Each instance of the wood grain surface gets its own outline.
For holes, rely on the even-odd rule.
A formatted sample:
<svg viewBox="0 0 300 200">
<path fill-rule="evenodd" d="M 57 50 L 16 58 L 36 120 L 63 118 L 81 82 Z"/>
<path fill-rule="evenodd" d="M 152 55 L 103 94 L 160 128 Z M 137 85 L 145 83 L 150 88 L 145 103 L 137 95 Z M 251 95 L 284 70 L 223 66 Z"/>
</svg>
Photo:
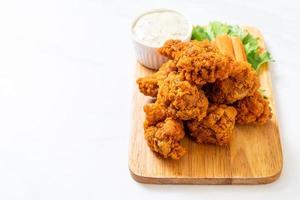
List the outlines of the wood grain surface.
<svg viewBox="0 0 300 200">
<path fill-rule="evenodd" d="M 272 119 L 266 124 L 262 126 L 257 125 L 241 126 L 236 125 L 234 132 L 233 139 L 228 147 L 219 147 L 214 145 L 198 144 L 194 142 L 188 137 L 183 138 L 182 145 L 187 149 L 188 153 L 179 160 L 174 160 L 164 159 L 157 156 L 150 150 L 144 138 L 143 122 L 144 118 L 143 106 L 152 100 L 152 99 L 141 94 L 136 86 L 134 91 L 133 104 L 132 132 L 131 137 L 129 155 L 129 169 L 132 176 L 135 180 L 142 183 L 163 184 L 261 184 L 273 182 L 280 176 L 283 163 L 280 139 L 275 102 L 273 97 L 271 77 L 267 64 L 260 70 L 259 74 L 262 88 L 266 90 L 265 94 L 269 99 L 273 114 Z M 154 72 L 138 64 L 136 70 L 136 78 L 144 76 Z M 264 49 L 264 44 L 263 39 L 259 31 L 255 28 L 247 27 L 247 30 L 261 39 L 261 44 Z"/>
</svg>

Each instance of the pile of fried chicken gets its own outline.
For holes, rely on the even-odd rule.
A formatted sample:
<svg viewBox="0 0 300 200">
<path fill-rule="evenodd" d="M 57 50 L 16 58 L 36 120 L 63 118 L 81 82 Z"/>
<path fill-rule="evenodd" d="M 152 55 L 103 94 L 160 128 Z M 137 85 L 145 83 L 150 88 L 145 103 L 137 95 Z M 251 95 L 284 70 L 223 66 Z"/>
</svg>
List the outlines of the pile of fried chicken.
<svg viewBox="0 0 300 200">
<path fill-rule="evenodd" d="M 157 72 L 137 80 L 140 91 L 145 95 L 155 98 L 155 102 L 144 105 L 145 116 L 144 129 L 144 135 L 149 147 L 159 155 L 165 158 L 180 159 L 187 151 L 180 143 L 186 134 L 190 135 L 197 143 L 205 143 L 225 146 L 229 144 L 233 134 L 235 123 L 244 125 L 249 124 L 265 124 L 272 116 L 271 109 L 267 100 L 258 90 L 260 86 L 259 80 L 257 72 L 252 69 L 250 64 L 241 58 L 227 54 L 218 46 L 216 42 L 206 41 L 197 41 L 183 42 L 179 40 L 168 40 L 162 47 L 158 49 L 159 53 L 167 57 L 169 60 L 161 66 Z"/>
</svg>

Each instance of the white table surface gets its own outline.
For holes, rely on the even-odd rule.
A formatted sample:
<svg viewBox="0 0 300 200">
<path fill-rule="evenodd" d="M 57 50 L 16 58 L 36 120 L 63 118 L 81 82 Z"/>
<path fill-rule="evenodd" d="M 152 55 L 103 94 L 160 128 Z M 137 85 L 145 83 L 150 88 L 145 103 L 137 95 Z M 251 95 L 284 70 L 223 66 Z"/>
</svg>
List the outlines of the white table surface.
<svg viewBox="0 0 300 200">
<path fill-rule="evenodd" d="M 10 0 L 0 2 L 0 199 L 26 199 L 30 200 L 45 199 L 53 200 L 80 199 L 174 199 L 270 199 L 275 200 L 300 195 L 300 136 L 299 132 L 300 52 L 300 5 L 295 1 L 248 1 L 230 0 L 219 2 L 212 0 L 203 1 L 155 0 L 148 1 L 100 0 L 31 0 L 23 1 Z M 268 47 L 276 61 L 271 68 L 280 124 L 284 158 L 284 167 L 281 178 L 272 184 L 253 186 L 178 186 L 146 185 L 136 183 L 130 176 L 128 170 L 128 147 L 130 131 L 132 90 L 134 80 L 135 58 L 130 37 L 130 23 L 135 16 L 145 10 L 162 7 L 181 10 L 191 18 L 194 23 L 204 24 L 211 20 L 220 20 L 231 23 L 254 25 L 261 29 L 267 42 Z"/>
</svg>

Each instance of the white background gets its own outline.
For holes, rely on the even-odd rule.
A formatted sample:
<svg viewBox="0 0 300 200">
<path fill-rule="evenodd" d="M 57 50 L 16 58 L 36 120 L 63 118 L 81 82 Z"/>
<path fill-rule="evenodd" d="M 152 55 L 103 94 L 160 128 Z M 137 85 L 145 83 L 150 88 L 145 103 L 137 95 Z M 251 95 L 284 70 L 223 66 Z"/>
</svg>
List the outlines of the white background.
<svg viewBox="0 0 300 200">
<path fill-rule="evenodd" d="M 205 1 L 153 0 L 149 1 L 99 0 L 19 0 L 1 0 L 0 5 L 0 199 L 26 199 L 30 200 L 43 199 L 55 200 L 78 199 L 149 199 L 153 200 L 166 199 L 216 199 L 220 200 L 231 199 L 280 199 L 300 196 L 300 138 L 299 129 L 300 51 L 300 6 L 291 1 L 248 1 L 230 0 L 219 2 L 212 0 Z M 211 20 L 220 20 L 228 23 L 254 25 L 261 29 L 271 52 L 276 62 L 271 65 L 271 69 L 281 129 L 284 160 L 284 167 L 281 178 L 272 184 L 253 186 L 177 186 L 145 185 L 137 183 L 130 177 L 128 170 L 128 147 L 130 131 L 132 89 L 135 85 L 133 77 L 135 66 L 135 58 L 130 37 L 130 25 L 134 17 L 140 13 L 153 8 L 169 8 L 181 10 L 195 23 L 204 24 Z"/>
</svg>

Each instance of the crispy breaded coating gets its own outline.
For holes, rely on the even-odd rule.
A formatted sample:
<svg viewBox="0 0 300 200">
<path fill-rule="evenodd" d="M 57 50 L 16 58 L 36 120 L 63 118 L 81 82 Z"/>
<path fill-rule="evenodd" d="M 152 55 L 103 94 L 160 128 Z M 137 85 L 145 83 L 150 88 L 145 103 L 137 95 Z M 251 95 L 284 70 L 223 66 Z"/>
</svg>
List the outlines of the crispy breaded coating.
<svg viewBox="0 0 300 200">
<path fill-rule="evenodd" d="M 140 92 L 147 96 L 155 97 L 157 96 L 158 88 L 158 79 L 154 76 L 151 76 L 147 77 L 139 78 L 137 81 L 137 83 L 139 87 Z"/>
<path fill-rule="evenodd" d="M 156 103 L 149 103 L 144 106 L 144 110 L 146 119 L 148 125 L 153 125 L 157 124 L 157 123 L 165 120 L 167 116 L 166 110 L 167 109 Z"/>
<path fill-rule="evenodd" d="M 222 54 L 219 50 L 216 45 L 211 42 L 207 41 L 197 41 L 195 40 L 188 43 L 180 43 L 180 41 L 169 40 L 165 44 L 159 51 L 161 53 L 170 52 L 171 57 L 176 63 L 179 72 L 183 74 L 184 79 L 199 86 L 203 85 L 206 83 L 211 83 L 217 80 L 221 80 L 226 79 L 231 72 L 233 64 L 233 59 L 228 56 Z"/>
<path fill-rule="evenodd" d="M 158 83 L 166 78 L 170 72 L 178 70 L 177 69 L 175 65 L 175 62 L 171 60 L 169 60 L 161 66 L 159 70 L 157 72 L 145 77 L 141 78 L 138 79 L 137 82 L 139 89 L 143 94 L 147 96 L 155 97 L 157 96 L 158 88 Z"/>
<path fill-rule="evenodd" d="M 233 72 L 227 79 L 214 82 L 216 83 L 210 84 L 205 86 L 204 89 L 210 101 L 216 103 L 220 103 L 231 104 L 238 100 L 240 100 L 245 97 L 253 95 L 260 85 L 259 80 L 257 73 L 253 70 L 249 64 L 245 62 L 237 62 Z"/>
<path fill-rule="evenodd" d="M 182 122 L 179 120 L 175 120 L 171 118 L 166 118 L 165 120 L 154 125 L 149 125 L 147 121 L 145 122 L 144 127 L 145 131 L 144 135 L 149 147 L 151 148 L 151 150 L 157 153 L 161 156 L 165 158 L 180 159 L 186 152 L 186 150 L 180 144 L 180 140 L 182 140 L 183 139 L 185 134 L 184 131 Z"/>
<path fill-rule="evenodd" d="M 233 105 L 236 109 L 238 113 L 236 118 L 236 122 L 239 124 L 257 124 L 261 125 L 267 123 L 268 121 L 272 116 L 271 108 L 270 108 L 268 100 L 265 99 L 259 92 L 255 92 L 253 96 L 250 96 L 236 102 Z"/>
<path fill-rule="evenodd" d="M 191 84 L 187 81 L 183 81 L 181 75 L 174 73 L 170 73 L 166 79 L 160 83 L 159 88 L 157 99 L 157 103 L 163 106 L 167 109 L 167 114 L 172 117 L 182 120 L 188 120 L 195 119 L 199 121 L 206 115 L 206 111 L 208 106 L 208 101 L 203 91 L 197 88 L 197 86 Z"/>
<path fill-rule="evenodd" d="M 167 40 L 162 47 L 158 49 L 158 52 L 163 55 L 169 58 L 170 59 L 174 59 L 180 55 L 182 51 L 186 49 L 188 47 L 189 43 L 187 42 L 183 42 L 180 40 Z"/>
<path fill-rule="evenodd" d="M 207 115 L 203 120 L 199 122 L 195 120 L 187 122 L 187 125 L 190 135 L 194 138 L 197 143 L 206 143 L 220 145 L 220 146 L 229 144 L 232 136 L 235 123 L 235 119 L 237 112 L 233 107 L 224 105 L 225 104 L 217 105 L 219 104 L 214 104 L 209 106 L 207 113 Z"/>
</svg>

